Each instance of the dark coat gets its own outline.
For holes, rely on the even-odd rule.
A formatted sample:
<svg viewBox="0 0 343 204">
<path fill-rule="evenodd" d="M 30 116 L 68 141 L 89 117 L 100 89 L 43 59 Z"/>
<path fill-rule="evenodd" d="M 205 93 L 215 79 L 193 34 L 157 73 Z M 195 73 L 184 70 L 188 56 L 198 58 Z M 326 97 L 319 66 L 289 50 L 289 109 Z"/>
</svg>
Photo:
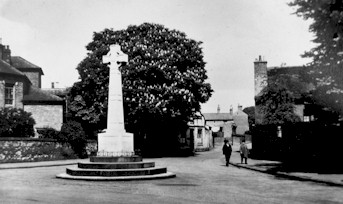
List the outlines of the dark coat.
<svg viewBox="0 0 343 204">
<path fill-rule="evenodd" d="M 222 150 L 224 155 L 231 155 L 232 151 L 232 148 L 230 144 L 229 143 L 225 143 L 227 144 L 224 144 Z"/>
</svg>

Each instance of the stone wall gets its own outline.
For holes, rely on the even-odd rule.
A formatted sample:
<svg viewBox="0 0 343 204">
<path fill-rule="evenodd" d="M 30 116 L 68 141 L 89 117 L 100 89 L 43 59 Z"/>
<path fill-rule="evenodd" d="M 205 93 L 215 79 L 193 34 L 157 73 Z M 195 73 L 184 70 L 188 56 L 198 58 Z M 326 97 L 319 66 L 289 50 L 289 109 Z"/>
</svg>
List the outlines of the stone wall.
<svg viewBox="0 0 343 204">
<path fill-rule="evenodd" d="M 68 145 L 62 145 L 55 140 L 51 139 L 22 138 L 0 138 L 0 163 L 23 162 L 47 161 L 51 160 L 72 159 L 76 158 L 71 149 Z M 97 141 L 89 141 L 86 149 L 88 154 L 91 155 L 95 153 L 97 148 Z"/>
<path fill-rule="evenodd" d="M 61 129 L 63 122 L 63 106 L 61 105 L 25 105 L 24 108 L 25 111 L 32 113 L 32 117 L 33 117 L 36 123 L 35 128 L 46 128 L 48 127 L 53 128 L 59 131 Z"/>
</svg>

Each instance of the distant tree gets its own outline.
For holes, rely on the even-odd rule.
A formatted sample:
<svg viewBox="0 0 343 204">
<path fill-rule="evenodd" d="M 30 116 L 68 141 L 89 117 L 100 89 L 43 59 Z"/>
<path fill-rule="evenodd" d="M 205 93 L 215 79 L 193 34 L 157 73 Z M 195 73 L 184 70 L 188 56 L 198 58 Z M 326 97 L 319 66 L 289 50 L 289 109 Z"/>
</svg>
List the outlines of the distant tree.
<svg viewBox="0 0 343 204">
<path fill-rule="evenodd" d="M 300 118 L 295 114 L 294 98 L 293 94 L 284 87 L 279 84 L 275 83 L 270 83 L 262 92 L 262 94 L 256 98 L 256 103 L 259 107 L 260 110 L 264 117 L 262 122 L 265 124 L 279 124 L 299 122 Z"/>
<path fill-rule="evenodd" d="M 64 122 L 61 128 L 60 134 L 56 135 L 57 136 L 57 140 L 62 143 L 66 143 L 70 145 L 76 155 L 77 154 L 79 158 L 84 158 L 87 156 L 86 147 L 87 144 L 86 135 L 80 123 L 73 121 L 69 121 L 65 123 Z"/>
<path fill-rule="evenodd" d="M 307 96 L 312 100 L 312 104 L 315 104 L 311 110 L 311 111 L 316 117 L 316 121 L 323 124 L 333 124 L 338 122 L 340 117 L 343 117 L 343 109 L 342 104 L 343 98 L 343 94 L 340 94 L 340 92 L 336 93 L 335 92 L 328 94 L 330 90 L 336 90 L 334 89 L 329 89 L 325 86 L 322 86 L 310 92 Z"/>
<path fill-rule="evenodd" d="M 33 137 L 35 134 L 34 129 L 35 121 L 32 116 L 31 112 L 27 112 L 22 109 L 12 108 L 4 107 L 6 108 L 0 108 L 0 137 Z"/>
<path fill-rule="evenodd" d="M 314 33 L 315 37 L 313 41 L 317 46 L 310 50 L 304 53 L 303 57 L 307 57 L 312 58 L 314 65 L 333 65 L 342 64 L 343 62 L 342 53 L 343 55 L 343 4 L 341 0 L 293 0 L 289 5 L 296 8 L 295 14 L 302 17 L 306 20 L 310 19 L 313 20 L 309 28 L 310 32 Z"/>
<path fill-rule="evenodd" d="M 166 124 L 173 125 L 177 128 L 180 123 L 185 124 L 194 113 L 200 110 L 200 103 L 205 103 L 213 91 L 209 83 L 205 83 L 207 76 L 200 42 L 187 38 L 185 33 L 175 30 L 168 29 L 161 25 L 148 23 L 137 26 L 133 25 L 123 30 L 106 29 L 100 32 L 94 32 L 93 41 L 86 46 L 88 53 L 86 58 L 77 66 L 81 81 L 74 84 L 69 94 L 69 112 L 75 117 L 84 122 L 96 124 L 99 129 L 105 128 L 106 121 L 109 67 L 102 63 L 102 56 L 108 53 L 110 44 L 119 44 L 124 52 L 130 57 L 127 65 L 120 68 L 123 80 L 123 94 L 125 121 L 127 128 L 136 130 L 145 131 L 157 128 Z"/>
<path fill-rule="evenodd" d="M 327 67 L 320 69 L 318 68 L 314 73 L 313 71 L 311 75 L 313 79 L 316 83 L 316 88 L 310 92 L 310 96 L 313 100 L 314 103 L 319 105 L 323 107 L 324 109 L 331 110 L 338 113 L 343 117 L 343 73 L 342 69 L 336 66 L 337 67 Z"/>
<path fill-rule="evenodd" d="M 39 133 L 39 138 L 50 139 L 58 139 L 59 137 L 60 131 L 57 130 L 53 128 L 49 127 L 45 128 L 42 128 L 37 130 L 38 135 Z"/>
<path fill-rule="evenodd" d="M 253 123 L 254 125 L 255 123 L 255 106 L 249 106 L 251 107 L 247 107 L 243 109 L 243 112 L 247 114 L 248 115 L 248 119 L 249 127 L 251 128 Z"/>
</svg>

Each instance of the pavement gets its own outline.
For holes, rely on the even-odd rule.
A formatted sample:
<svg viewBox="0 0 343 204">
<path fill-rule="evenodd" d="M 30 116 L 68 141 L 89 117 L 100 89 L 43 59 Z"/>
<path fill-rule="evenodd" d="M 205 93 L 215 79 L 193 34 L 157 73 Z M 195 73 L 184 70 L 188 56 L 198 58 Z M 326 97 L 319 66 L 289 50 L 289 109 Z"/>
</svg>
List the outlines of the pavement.
<svg viewBox="0 0 343 204">
<path fill-rule="evenodd" d="M 318 173 L 296 172 L 288 172 L 275 170 L 275 167 L 280 166 L 281 162 L 276 161 L 262 160 L 257 160 L 248 158 L 248 164 L 241 164 L 241 158 L 239 152 L 239 143 L 234 143 L 233 147 L 233 151 L 230 160 L 230 164 L 236 167 L 241 168 L 247 169 L 264 173 L 269 174 L 276 176 L 295 180 L 304 181 L 308 181 L 325 184 L 335 186 L 343 186 L 343 174 L 322 174 Z M 246 145 L 251 149 L 251 143 Z"/>
<path fill-rule="evenodd" d="M 276 171 L 272 168 L 281 164 L 276 161 L 260 160 L 248 159 L 248 164 L 241 164 L 240 157 L 238 150 L 239 148 L 239 143 L 233 145 L 233 152 L 231 156 L 230 162 L 231 166 L 234 166 L 238 168 L 242 168 L 254 171 L 256 171 L 284 178 L 302 181 L 308 181 L 330 185 L 335 186 L 343 186 L 343 174 L 321 174 L 317 173 L 295 172 L 290 172 Z M 0 163 L 0 170 L 5 169 L 35 168 L 39 167 L 62 166 L 68 165 L 72 165 L 76 164 L 80 162 L 86 162 L 90 159 L 74 159 L 72 160 L 63 160 L 49 161 L 33 162 L 11 163 Z M 251 148 L 251 144 L 247 146 Z M 217 146 L 222 144 L 217 143 Z"/>
<path fill-rule="evenodd" d="M 0 170 L 5 169 L 12 169 L 31 168 L 43 167 L 58 166 L 73 165 L 78 163 L 80 162 L 84 162 L 89 161 L 89 158 L 85 159 L 81 159 L 63 160 L 48 161 L 30 162 L 11 163 L 0 163 Z"/>
</svg>

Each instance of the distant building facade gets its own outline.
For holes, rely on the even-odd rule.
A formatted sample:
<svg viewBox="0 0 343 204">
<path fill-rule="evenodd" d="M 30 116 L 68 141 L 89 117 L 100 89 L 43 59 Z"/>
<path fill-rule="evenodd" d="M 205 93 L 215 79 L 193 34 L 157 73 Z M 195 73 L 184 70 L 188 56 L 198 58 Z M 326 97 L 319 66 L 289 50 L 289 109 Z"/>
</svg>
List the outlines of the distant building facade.
<svg viewBox="0 0 343 204">
<path fill-rule="evenodd" d="M 210 127 L 213 132 L 218 132 L 220 137 L 227 137 L 227 138 L 232 136 L 232 130 L 234 122 L 233 117 L 232 109 L 231 108 L 229 113 L 222 113 L 220 112 L 220 108 L 218 105 L 217 112 L 215 113 L 203 113 L 205 120 L 205 124 Z"/>
<path fill-rule="evenodd" d="M 249 131 L 248 115 L 244 112 L 243 111 L 243 107 L 240 105 L 238 105 L 238 109 L 237 110 L 233 115 L 233 117 L 235 128 L 234 134 L 243 135 L 244 135 L 246 131 Z"/>
<path fill-rule="evenodd" d="M 36 123 L 35 127 L 36 129 L 49 127 L 60 130 L 63 122 L 63 116 L 64 100 L 57 96 L 49 93 L 41 89 L 41 76 L 44 75 L 42 68 L 39 67 L 19 56 L 11 56 L 11 51 L 8 45 L 2 45 L 0 42 L 0 108 L 7 107 L 24 109 L 26 111 L 31 113 Z"/>
<path fill-rule="evenodd" d="M 234 114 L 232 106 L 229 111 L 230 112 L 222 113 L 220 112 L 220 108 L 218 105 L 217 112 L 218 113 L 203 113 L 205 120 L 205 125 L 211 127 L 212 131 L 214 132 L 218 130 L 222 137 L 228 138 L 232 137 L 233 134 L 239 134 L 244 135 L 245 131 L 249 130 L 248 118 L 247 114 L 243 112 L 242 107 L 243 106 L 239 105 L 237 110 Z"/>
<path fill-rule="evenodd" d="M 213 141 L 212 132 L 209 127 L 205 125 L 205 120 L 204 116 L 200 113 L 197 113 L 195 117 L 192 121 L 188 123 L 188 127 L 187 134 L 194 138 L 194 150 L 197 151 L 205 151 L 213 148 Z"/>
</svg>

